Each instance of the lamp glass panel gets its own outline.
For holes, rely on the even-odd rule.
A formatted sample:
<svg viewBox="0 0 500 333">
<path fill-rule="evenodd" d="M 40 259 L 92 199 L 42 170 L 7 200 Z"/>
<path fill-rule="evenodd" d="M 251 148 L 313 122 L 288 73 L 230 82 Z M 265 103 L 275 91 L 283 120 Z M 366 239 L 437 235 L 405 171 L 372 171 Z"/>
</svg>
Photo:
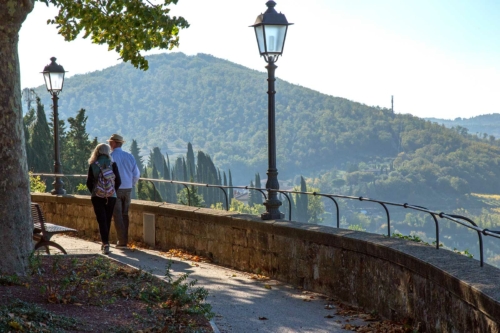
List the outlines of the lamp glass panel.
<svg viewBox="0 0 500 333">
<path fill-rule="evenodd" d="M 52 85 L 52 91 L 61 91 L 63 86 L 64 76 L 64 72 L 51 72 L 50 75 L 50 77 Z"/>
<path fill-rule="evenodd" d="M 264 30 L 262 25 L 260 26 L 255 26 L 255 30 L 259 51 L 261 54 L 266 52 L 265 48 L 264 37 Z"/>
<path fill-rule="evenodd" d="M 50 73 L 48 72 L 43 72 L 44 79 L 46 87 L 49 92 L 52 90 L 52 87 L 50 79 Z"/>
<path fill-rule="evenodd" d="M 267 49 L 267 53 L 277 53 L 281 54 L 283 49 L 285 36 L 287 27 L 286 25 L 265 25 L 265 33 Z"/>
</svg>

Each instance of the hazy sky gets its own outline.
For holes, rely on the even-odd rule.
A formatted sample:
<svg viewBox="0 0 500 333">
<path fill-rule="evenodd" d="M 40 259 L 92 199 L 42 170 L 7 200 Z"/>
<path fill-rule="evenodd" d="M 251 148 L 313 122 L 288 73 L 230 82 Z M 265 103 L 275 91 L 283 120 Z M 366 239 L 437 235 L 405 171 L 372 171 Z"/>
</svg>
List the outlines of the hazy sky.
<svg viewBox="0 0 500 333">
<path fill-rule="evenodd" d="M 394 95 L 394 110 L 399 113 L 409 113 L 421 117 L 433 117 L 451 119 L 500 112 L 500 0 L 276 0 L 276 10 L 285 14 L 289 22 L 294 23 L 289 29 L 283 56 L 278 60 L 276 74 L 278 78 L 334 96 L 342 97 L 372 106 L 391 107 L 391 95 Z M 172 15 L 184 16 L 192 26 L 180 32 L 180 47 L 172 51 L 189 54 L 206 53 L 264 72 L 266 63 L 259 55 L 252 25 L 258 15 L 266 10 L 265 0 L 180 0 L 172 9 Z M 55 27 L 46 25 L 47 19 L 55 15 L 55 10 L 38 2 L 21 29 L 19 47 L 22 88 L 44 85 L 41 72 L 52 56 L 68 71 L 68 76 L 96 71 L 119 63 L 117 52 L 108 52 L 106 46 L 92 45 L 88 39 L 65 43 Z"/>
</svg>

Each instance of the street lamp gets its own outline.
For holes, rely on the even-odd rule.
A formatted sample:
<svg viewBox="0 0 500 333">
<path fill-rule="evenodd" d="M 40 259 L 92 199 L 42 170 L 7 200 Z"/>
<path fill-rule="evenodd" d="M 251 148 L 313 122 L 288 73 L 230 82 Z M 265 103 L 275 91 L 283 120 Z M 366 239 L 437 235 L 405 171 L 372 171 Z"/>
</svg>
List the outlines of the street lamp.
<svg viewBox="0 0 500 333">
<path fill-rule="evenodd" d="M 63 90 L 64 77 L 65 73 L 64 68 L 56 63 L 56 57 L 50 57 L 51 63 L 44 68 L 43 74 L 47 90 L 52 95 L 53 105 L 53 114 L 54 150 L 54 174 L 62 174 L 62 169 L 60 159 L 59 127 L 58 110 L 58 94 Z M 61 195 L 67 193 L 63 188 L 63 181 L 59 176 L 55 176 L 55 180 L 53 183 L 54 189 L 50 192 L 54 195 Z"/>
<path fill-rule="evenodd" d="M 278 173 L 276 166 L 276 146 L 275 123 L 275 90 L 274 86 L 275 80 L 275 69 L 278 67 L 274 64 L 282 54 L 288 26 L 292 24 L 288 22 L 284 14 L 276 12 L 274 8 L 276 4 L 275 1 L 267 1 L 266 5 L 268 8 L 265 13 L 258 16 L 253 27 L 254 27 L 260 55 L 263 56 L 268 65 L 266 67 L 268 71 L 268 167 L 266 187 L 268 190 L 267 200 L 264 204 L 266 211 L 260 216 L 264 220 L 284 219 L 284 214 L 280 212 L 279 208 L 282 204 L 275 190 L 279 190 Z"/>
</svg>

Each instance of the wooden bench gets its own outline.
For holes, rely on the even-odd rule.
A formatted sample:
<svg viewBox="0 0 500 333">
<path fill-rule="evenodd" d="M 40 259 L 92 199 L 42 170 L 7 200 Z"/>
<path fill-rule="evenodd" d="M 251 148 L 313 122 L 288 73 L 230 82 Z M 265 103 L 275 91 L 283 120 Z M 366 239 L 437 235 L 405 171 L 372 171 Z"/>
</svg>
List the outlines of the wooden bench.
<svg viewBox="0 0 500 333">
<path fill-rule="evenodd" d="M 47 254 L 50 254 L 49 247 L 50 245 L 58 249 L 65 254 L 68 254 L 63 247 L 55 242 L 50 240 L 53 235 L 61 233 L 76 232 L 78 230 L 70 228 L 49 223 L 45 219 L 43 213 L 39 204 L 35 203 L 31 203 L 31 213 L 33 220 L 34 227 L 33 234 L 33 239 L 37 242 L 34 249 L 35 251 L 42 247 L 45 247 Z"/>
</svg>

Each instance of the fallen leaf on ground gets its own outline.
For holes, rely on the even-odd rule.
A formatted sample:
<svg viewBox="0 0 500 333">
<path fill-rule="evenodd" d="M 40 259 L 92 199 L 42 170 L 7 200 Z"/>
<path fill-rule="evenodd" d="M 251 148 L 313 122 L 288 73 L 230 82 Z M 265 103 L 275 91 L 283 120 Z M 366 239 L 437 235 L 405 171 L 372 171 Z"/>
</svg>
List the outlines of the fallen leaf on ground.
<svg viewBox="0 0 500 333">
<path fill-rule="evenodd" d="M 160 254 L 164 256 L 172 257 L 172 256 L 180 258 L 182 260 L 190 260 L 196 262 L 203 262 L 207 263 L 211 262 L 210 260 L 204 257 L 197 255 L 191 254 L 181 249 L 170 249 L 169 251 L 165 252 L 160 252 Z"/>
<path fill-rule="evenodd" d="M 346 324 L 341 328 L 348 330 L 353 330 L 357 328 L 356 326 L 350 324 Z"/>
</svg>

